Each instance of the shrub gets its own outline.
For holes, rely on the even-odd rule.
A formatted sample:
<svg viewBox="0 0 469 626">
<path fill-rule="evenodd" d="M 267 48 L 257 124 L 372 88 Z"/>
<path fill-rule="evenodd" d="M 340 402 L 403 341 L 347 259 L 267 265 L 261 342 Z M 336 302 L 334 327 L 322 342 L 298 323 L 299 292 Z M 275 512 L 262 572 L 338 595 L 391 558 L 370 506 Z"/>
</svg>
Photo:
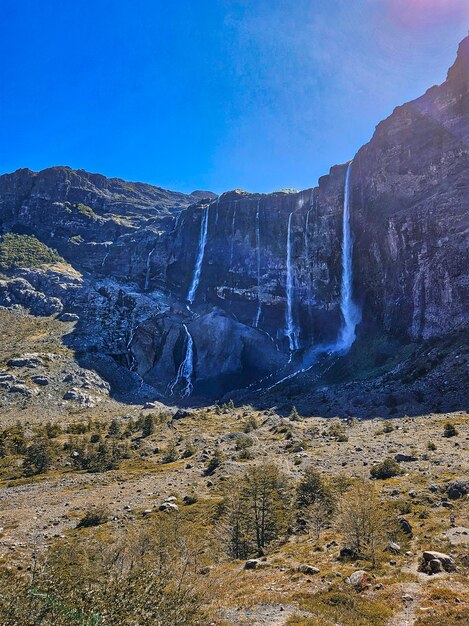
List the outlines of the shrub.
<svg viewBox="0 0 469 626">
<path fill-rule="evenodd" d="M 44 473 L 52 466 L 52 451 L 49 442 L 45 439 L 40 439 L 35 441 L 27 448 L 23 464 L 23 470 L 26 475 L 32 475 Z"/>
<path fill-rule="evenodd" d="M 447 438 L 449 438 L 458 435 L 458 431 L 454 425 L 448 422 L 444 426 L 443 436 Z"/>
<path fill-rule="evenodd" d="M 113 418 L 110 424 L 108 431 L 109 436 L 114 437 L 118 436 L 120 433 L 120 426 L 119 421 L 115 418 Z"/>
<path fill-rule="evenodd" d="M 399 465 L 395 460 L 389 457 L 382 462 L 372 468 L 370 472 L 371 477 L 375 479 L 387 479 L 401 474 L 402 471 Z"/>
<path fill-rule="evenodd" d="M 88 509 L 78 523 L 76 527 L 79 528 L 86 528 L 91 527 L 98 526 L 107 522 L 109 517 L 108 511 L 106 507 L 100 506 L 98 507 L 92 507 Z"/>
<path fill-rule="evenodd" d="M 7 270 L 18 267 L 36 267 L 46 263 L 55 263 L 63 260 L 57 252 L 41 242 L 36 237 L 28 235 L 22 235 L 10 233 L 6 233 L 3 237 L 0 243 L 0 269 Z"/>
<path fill-rule="evenodd" d="M 216 449 L 213 455 L 208 463 L 205 471 L 205 475 L 209 476 L 213 474 L 217 468 L 221 465 L 222 459 L 222 455 L 219 449 Z"/>
<path fill-rule="evenodd" d="M 437 447 L 435 443 L 431 441 L 430 440 L 427 444 L 427 449 L 430 451 L 436 451 L 437 449 Z"/>
<path fill-rule="evenodd" d="M 244 422 L 243 427 L 243 432 L 247 434 L 248 433 L 258 429 L 259 426 L 256 418 L 254 414 L 249 414 Z"/>
<path fill-rule="evenodd" d="M 166 449 L 161 461 L 163 463 L 171 463 L 176 461 L 179 457 L 178 449 L 177 448 L 176 443 L 173 439 L 173 441 L 170 441 Z"/>
</svg>

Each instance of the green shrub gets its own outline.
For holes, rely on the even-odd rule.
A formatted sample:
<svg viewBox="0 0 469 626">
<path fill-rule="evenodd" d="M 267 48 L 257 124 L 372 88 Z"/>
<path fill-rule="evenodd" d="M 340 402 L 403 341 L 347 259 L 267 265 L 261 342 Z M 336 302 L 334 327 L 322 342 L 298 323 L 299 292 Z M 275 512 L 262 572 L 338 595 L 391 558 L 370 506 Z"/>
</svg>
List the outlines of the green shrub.
<svg viewBox="0 0 469 626">
<path fill-rule="evenodd" d="M 402 471 L 399 465 L 395 460 L 389 457 L 382 462 L 372 468 L 370 472 L 371 477 L 375 479 L 386 479 L 402 474 Z"/>
<path fill-rule="evenodd" d="M 45 439 L 40 439 L 35 441 L 27 448 L 23 464 L 23 470 L 25 474 L 29 476 L 32 475 L 45 473 L 52 466 L 52 451 L 49 442 Z"/>
<path fill-rule="evenodd" d="M 447 438 L 449 438 L 458 435 L 458 431 L 454 425 L 450 423 L 446 423 L 444 426 L 443 436 Z"/>
<path fill-rule="evenodd" d="M 37 267 L 43 264 L 63 261 L 62 257 L 54 250 L 41 242 L 35 236 L 6 233 L 2 238 L 0 245 L 0 270 L 9 270 L 18 267 Z"/>
<path fill-rule="evenodd" d="M 81 214 L 87 217 L 94 218 L 98 217 L 97 216 L 95 212 L 94 212 L 92 208 L 82 203 L 78 203 L 76 207 L 77 211 Z"/>
</svg>

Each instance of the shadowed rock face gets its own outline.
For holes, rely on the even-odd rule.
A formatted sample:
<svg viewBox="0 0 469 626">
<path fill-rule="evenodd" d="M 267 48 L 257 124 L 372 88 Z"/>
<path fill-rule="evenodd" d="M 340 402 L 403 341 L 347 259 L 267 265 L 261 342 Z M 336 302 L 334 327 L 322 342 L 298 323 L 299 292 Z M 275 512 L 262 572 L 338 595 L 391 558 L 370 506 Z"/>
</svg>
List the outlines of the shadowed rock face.
<svg viewBox="0 0 469 626">
<path fill-rule="evenodd" d="M 347 165 L 334 166 L 315 188 L 296 193 L 251 194 L 237 189 L 217 197 L 209 192 L 194 192 L 189 196 L 138 183 L 129 183 L 67 168 L 53 168 L 37 173 L 25 169 L 0 177 L 0 213 L 3 229 L 30 232 L 54 247 L 86 277 L 75 300 L 62 298 L 64 308 L 82 315 L 74 339 L 82 348 L 110 355 L 164 394 L 170 388 L 185 357 L 185 323 L 194 343 L 193 379 L 195 394 L 215 397 L 281 370 L 289 359 L 289 343 L 286 331 L 287 239 L 290 214 L 292 316 L 300 350 L 297 364 L 311 347 L 336 341 L 342 324 L 340 304 L 344 188 Z M 350 179 L 350 212 L 353 237 L 354 298 L 362 311 L 359 341 L 381 332 L 405 342 L 444 336 L 468 322 L 469 135 L 469 37 L 461 43 L 456 61 L 443 85 L 430 88 L 421 98 L 397 108 L 388 119 L 379 124 L 371 141 L 359 150 L 352 163 Z M 193 280 L 204 213 L 207 217 L 207 238 L 202 257 L 200 277 L 191 308 L 186 305 Z M 49 294 L 42 279 L 41 294 L 57 297 L 57 281 Z"/>
</svg>

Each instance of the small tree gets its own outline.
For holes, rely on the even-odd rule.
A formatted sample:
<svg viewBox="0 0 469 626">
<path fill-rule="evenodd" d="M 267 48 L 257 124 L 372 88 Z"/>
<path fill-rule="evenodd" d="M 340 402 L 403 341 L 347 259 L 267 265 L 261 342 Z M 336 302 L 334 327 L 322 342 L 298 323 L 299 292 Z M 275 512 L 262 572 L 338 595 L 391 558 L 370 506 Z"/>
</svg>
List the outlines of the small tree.
<svg viewBox="0 0 469 626">
<path fill-rule="evenodd" d="M 119 421 L 115 418 L 113 418 L 110 424 L 108 431 L 109 436 L 114 437 L 118 436 L 120 433 L 120 425 Z"/>
<path fill-rule="evenodd" d="M 155 431 L 155 419 L 153 415 L 151 414 L 147 414 L 144 418 L 142 430 L 142 437 L 147 437 L 152 435 Z"/>
<path fill-rule="evenodd" d="M 26 451 L 23 463 L 23 470 L 26 475 L 31 475 L 45 473 L 52 466 L 52 451 L 49 442 L 45 439 L 39 439 L 31 444 Z"/>
<path fill-rule="evenodd" d="M 293 421 L 299 421 L 300 417 L 298 412 L 295 406 L 293 406 L 291 412 L 289 416 L 289 419 Z"/>
<path fill-rule="evenodd" d="M 259 554 L 263 553 L 264 548 L 271 542 L 287 532 L 290 527 L 291 519 L 291 489 L 287 478 L 274 464 L 264 464 L 248 469 L 243 478 L 230 482 L 226 492 L 225 503 L 224 527 L 228 545 L 228 551 L 236 558 L 244 558 L 255 551 Z"/>
<path fill-rule="evenodd" d="M 373 484 L 368 481 L 359 482 L 343 496 L 339 506 L 338 529 L 342 534 L 348 547 L 360 556 L 369 559 L 374 567 L 377 561 L 378 552 L 385 547 L 390 532 L 394 531 L 392 516 L 388 506 L 381 501 Z"/>
</svg>

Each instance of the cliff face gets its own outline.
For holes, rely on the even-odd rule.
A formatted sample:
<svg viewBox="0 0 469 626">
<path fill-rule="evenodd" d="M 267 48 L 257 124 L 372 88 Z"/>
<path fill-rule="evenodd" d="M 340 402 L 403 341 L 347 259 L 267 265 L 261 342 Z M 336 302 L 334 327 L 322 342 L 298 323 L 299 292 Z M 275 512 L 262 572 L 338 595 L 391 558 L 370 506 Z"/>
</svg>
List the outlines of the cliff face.
<svg viewBox="0 0 469 626">
<path fill-rule="evenodd" d="M 341 308 L 344 208 L 346 165 L 333 167 L 317 187 L 296 193 L 251 194 L 238 190 L 215 196 L 205 191 L 188 196 L 137 183 L 130 183 L 58 167 L 35 174 L 26 169 L 0 177 L 0 214 L 3 230 L 30 232 L 59 251 L 76 269 L 87 274 L 76 298 L 67 298 L 64 307 L 79 313 L 82 319 L 72 339 L 83 348 L 107 355 L 132 370 L 161 393 L 179 395 L 188 385 L 184 373 L 190 365 L 194 394 L 214 397 L 270 376 L 270 381 L 304 365 L 306 356 L 318 346 L 335 344 L 344 322 Z M 399 108 L 378 126 L 370 142 L 357 153 L 350 168 L 350 216 L 353 239 L 353 297 L 363 317 L 358 332 L 360 342 L 379 333 L 404 342 L 440 337 L 467 325 L 469 201 L 469 37 L 460 46 L 456 61 L 443 85 L 431 88 L 424 96 Z M 50 280 L 30 278 L 47 293 Z"/>
<path fill-rule="evenodd" d="M 355 282 L 362 299 L 364 311 L 371 311 L 374 319 L 388 331 L 400 331 L 414 338 L 438 336 L 467 321 L 468 283 L 469 169 L 469 37 L 460 46 L 457 59 L 444 84 L 430 89 L 424 96 L 395 110 L 392 116 L 379 125 L 371 141 L 359 151 L 354 160 L 353 174 L 353 229 L 356 237 L 355 256 L 357 276 L 366 278 Z"/>
</svg>

